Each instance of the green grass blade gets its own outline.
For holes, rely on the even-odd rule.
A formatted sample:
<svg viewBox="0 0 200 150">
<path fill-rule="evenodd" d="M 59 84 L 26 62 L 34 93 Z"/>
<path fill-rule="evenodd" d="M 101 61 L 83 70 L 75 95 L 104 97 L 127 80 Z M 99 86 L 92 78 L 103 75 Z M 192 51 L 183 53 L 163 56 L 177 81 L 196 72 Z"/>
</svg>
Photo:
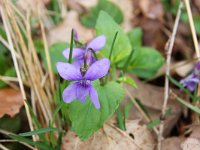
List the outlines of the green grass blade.
<svg viewBox="0 0 200 150">
<path fill-rule="evenodd" d="M 70 48 L 69 59 L 68 61 L 71 65 L 72 61 L 72 56 L 73 48 L 74 34 L 74 30 L 72 28 L 71 35 L 71 39 Z"/>
<path fill-rule="evenodd" d="M 18 135 L 10 134 L 8 134 L 8 138 L 9 137 L 13 139 L 18 140 L 18 141 L 26 143 L 30 145 L 35 146 L 40 149 L 43 150 L 54 150 L 54 149 L 50 147 L 50 146 L 44 143 L 39 142 L 35 142 L 31 140 Z"/>
<path fill-rule="evenodd" d="M 160 118 L 158 118 L 150 122 L 147 126 L 148 129 L 151 129 L 158 125 L 160 122 Z"/>
<path fill-rule="evenodd" d="M 190 92 L 185 88 L 183 88 L 185 87 L 176 80 L 170 76 L 168 76 L 168 79 L 175 85 L 188 95 L 190 98 L 195 99 L 197 99 L 190 93 L 192 92 Z"/>
<path fill-rule="evenodd" d="M 44 128 L 36 130 L 29 132 L 21 133 L 18 135 L 22 136 L 26 137 L 24 136 L 29 136 L 41 134 L 53 131 L 60 131 L 60 129 L 56 128 Z"/>
<path fill-rule="evenodd" d="M 178 101 L 187 107 L 199 114 L 200 114 L 200 108 L 199 108 L 196 106 L 194 106 L 188 102 L 184 100 L 176 95 L 177 96 L 175 96 Z"/>
<path fill-rule="evenodd" d="M 33 122 L 37 129 L 40 129 L 41 127 L 41 125 L 33 111 L 30 105 L 26 100 L 25 102 L 27 103 L 31 116 Z M 44 142 L 48 143 L 48 142 L 44 135 L 38 135 L 40 140 L 42 140 Z"/>
<path fill-rule="evenodd" d="M 109 56 L 110 62 L 111 60 L 111 58 L 113 50 L 114 45 L 118 34 L 118 31 L 117 31 L 114 36 L 111 47 L 111 50 Z"/>
</svg>

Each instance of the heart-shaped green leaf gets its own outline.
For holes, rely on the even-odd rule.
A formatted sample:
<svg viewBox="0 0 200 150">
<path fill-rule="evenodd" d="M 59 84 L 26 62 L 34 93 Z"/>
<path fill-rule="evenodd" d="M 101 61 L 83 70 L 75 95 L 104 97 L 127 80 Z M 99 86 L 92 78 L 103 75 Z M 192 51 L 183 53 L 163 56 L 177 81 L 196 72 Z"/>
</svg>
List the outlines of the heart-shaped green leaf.
<svg viewBox="0 0 200 150">
<path fill-rule="evenodd" d="M 100 128 L 103 124 L 115 111 L 119 104 L 120 100 L 122 100 L 124 95 L 124 91 L 120 84 L 115 82 L 108 82 L 106 85 L 102 86 L 98 82 L 94 82 L 93 86 L 94 86 L 98 93 L 99 100 L 101 105 L 100 109 L 96 109 L 93 105 L 89 97 L 88 96 L 86 100 L 83 104 L 78 100 L 76 100 L 69 104 L 68 105 L 68 111 L 69 117 L 72 123 L 72 128 L 78 135 L 82 140 L 86 140 L 87 139 L 96 131 Z"/>
<path fill-rule="evenodd" d="M 102 34 L 106 36 L 106 44 L 102 50 L 101 51 L 102 54 L 106 56 L 108 59 L 111 49 L 112 42 L 115 34 L 118 32 L 118 35 L 115 42 L 111 59 L 111 63 L 117 62 L 121 60 L 130 54 L 131 50 L 131 45 L 128 37 L 123 31 L 121 27 L 114 21 L 112 17 L 107 14 L 106 12 L 102 11 L 101 11 L 98 17 L 96 25 L 96 31 L 97 35 L 102 35 Z"/>
</svg>

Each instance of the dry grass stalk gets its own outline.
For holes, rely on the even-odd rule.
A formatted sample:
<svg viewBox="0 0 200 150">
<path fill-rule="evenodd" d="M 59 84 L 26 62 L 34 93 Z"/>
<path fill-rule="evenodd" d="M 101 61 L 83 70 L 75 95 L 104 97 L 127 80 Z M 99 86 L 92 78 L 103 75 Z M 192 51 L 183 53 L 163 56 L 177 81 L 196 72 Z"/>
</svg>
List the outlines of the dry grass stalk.
<svg viewBox="0 0 200 150">
<path fill-rule="evenodd" d="M 49 52 L 48 47 L 47 39 L 45 34 L 44 25 L 40 17 L 40 12 L 38 7 L 39 21 L 41 30 L 43 39 L 45 52 L 47 64 L 49 76 L 50 78 L 50 82 L 52 93 L 55 89 L 54 88 L 54 83 L 53 74 L 51 66 L 51 61 Z"/>
<path fill-rule="evenodd" d="M 42 106 L 43 113 L 42 113 L 46 119 L 47 122 L 49 119 L 47 115 L 46 114 L 45 106 L 44 105 L 42 101 L 42 99 L 39 93 L 39 89 L 37 88 L 37 84 L 35 84 L 39 82 L 35 81 L 38 79 L 34 76 L 38 73 L 34 71 L 36 70 L 33 70 L 35 65 L 34 65 L 30 56 L 30 54 L 25 44 L 21 34 L 18 26 L 14 17 L 14 13 L 12 11 L 9 7 L 9 4 L 5 5 L 7 6 L 6 8 L 8 16 L 9 17 L 11 22 L 10 24 L 13 28 L 13 30 L 15 34 L 12 35 L 14 35 L 13 39 L 17 38 L 17 39 L 19 43 L 15 42 L 20 45 L 18 46 L 22 49 L 20 49 L 22 54 L 22 60 L 23 58 L 25 62 L 25 66 L 27 67 L 28 72 L 27 77 L 31 79 L 30 80 L 31 84 L 29 85 L 33 85 L 34 88 L 40 101 L 39 102 L 41 108 Z"/>
<path fill-rule="evenodd" d="M 51 106 L 51 100 L 54 89 L 51 87 L 54 87 L 53 78 L 53 74 L 51 74 L 51 86 L 46 82 L 44 82 L 46 77 L 42 67 L 34 46 L 32 37 L 31 33 L 29 12 L 25 14 L 28 14 L 25 18 L 22 14 L 17 8 L 13 9 L 13 4 L 7 1 L 4 1 L 6 16 L 10 22 L 9 21 L 10 32 L 16 48 L 19 54 L 20 69 L 20 71 L 23 77 L 24 81 L 28 82 L 31 89 L 32 94 L 36 96 L 32 99 L 32 104 L 35 108 L 33 109 L 38 112 L 35 114 L 39 114 L 41 121 L 44 122 L 43 126 L 48 126 L 49 122 L 49 119 L 50 121 L 52 117 Z M 21 27 L 23 25 L 25 30 L 26 36 L 28 43 L 28 48 L 26 45 L 18 25 L 19 20 L 24 23 L 21 23 Z M 20 14 L 21 20 L 20 18 L 16 16 L 16 14 Z M 49 62 L 50 64 L 50 59 Z"/>
<path fill-rule="evenodd" d="M 21 76 L 19 69 L 19 68 L 16 56 L 14 51 L 14 47 L 12 41 L 9 31 L 7 24 L 8 20 L 6 20 L 2 6 L 0 7 L 1 9 L 1 13 L 4 25 L 6 32 L 9 45 L 11 49 L 11 53 L 13 61 L 17 75 L 18 78 L 21 91 L 24 102 L 24 104 L 28 120 L 31 131 L 33 131 L 33 126 L 31 117 L 27 103 L 25 101 L 27 100 L 26 95 L 23 84 Z M 33 141 L 35 138 L 35 136 L 33 136 Z"/>
</svg>

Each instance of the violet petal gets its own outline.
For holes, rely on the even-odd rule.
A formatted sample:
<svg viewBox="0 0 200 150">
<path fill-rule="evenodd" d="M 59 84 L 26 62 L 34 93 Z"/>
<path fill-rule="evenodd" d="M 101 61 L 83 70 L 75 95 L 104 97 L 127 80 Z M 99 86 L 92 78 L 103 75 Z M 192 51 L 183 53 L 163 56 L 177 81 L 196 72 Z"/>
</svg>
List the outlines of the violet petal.
<svg viewBox="0 0 200 150">
<path fill-rule="evenodd" d="M 196 86 L 195 82 L 188 82 L 190 83 L 186 83 L 188 84 L 186 85 L 189 90 L 189 91 L 193 92 L 194 91 Z"/>
<path fill-rule="evenodd" d="M 83 58 L 79 58 L 73 62 L 72 65 L 78 68 L 82 68 L 81 67 L 84 62 L 84 59 Z"/>
<path fill-rule="evenodd" d="M 183 85 L 183 86 L 188 88 L 190 91 L 194 91 L 195 89 L 195 87 L 196 83 L 200 83 L 200 79 L 197 77 L 199 76 L 197 76 L 193 73 L 191 74 L 184 79 L 179 82 Z"/>
<path fill-rule="evenodd" d="M 86 97 L 89 93 L 90 87 L 91 85 L 86 83 L 86 85 L 84 85 L 80 83 L 78 84 L 77 85 L 77 91 L 76 95 L 78 100 L 80 100 L 83 104 L 85 101 Z"/>
<path fill-rule="evenodd" d="M 103 35 L 101 35 L 97 37 L 87 44 L 87 46 L 86 51 L 88 48 L 92 48 L 94 51 L 98 51 L 102 48 L 103 48 L 106 42 L 106 37 Z"/>
<path fill-rule="evenodd" d="M 76 94 L 76 93 L 78 82 L 74 82 L 76 83 L 73 83 L 66 88 L 64 90 L 62 95 L 64 102 L 69 103 L 76 99 L 77 99 Z"/>
<path fill-rule="evenodd" d="M 99 109 L 100 107 L 100 105 L 97 92 L 93 87 L 94 86 L 90 86 L 90 91 L 89 92 L 90 98 L 96 109 Z"/>
<path fill-rule="evenodd" d="M 72 58 L 76 58 L 84 55 L 85 51 L 84 49 L 78 48 L 73 48 L 72 57 Z M 70 49 L 71 48 L 68 48 L 64 50 L 63 53 L 64 57 L 67 59 L 69 59 Z"/>
<path fill-rule="evenodd" d="M 109 59 L 105 58 L 102 59 L 97 61 L 92 64 L 87 71 L 84 77 L 86 78 L 84 79 L 91 80 L 95 80 L 101 78 L 107 74 L 110 66 L 110 62 Z"/>
<path fill-rule="evenodd" d="M 57 69 L 59 74 L 63 79 L 72 81 L 75 80 L 82 80 L 83 78 L 82 76 L 79 68 L 77 68 L 71 64 L 62 62 L 58 62 L 56 65 Z"/>
</svg>

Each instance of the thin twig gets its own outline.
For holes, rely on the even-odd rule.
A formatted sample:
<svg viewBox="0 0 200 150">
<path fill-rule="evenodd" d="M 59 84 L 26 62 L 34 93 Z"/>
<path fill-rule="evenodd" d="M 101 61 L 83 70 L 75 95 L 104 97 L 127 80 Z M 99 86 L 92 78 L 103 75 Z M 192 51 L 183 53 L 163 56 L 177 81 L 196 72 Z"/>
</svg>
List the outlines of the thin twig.
<svg viewBox="0 0 200 150">
<path fill-rule="evenodd" d="M 11 53 L 12 57 L 16 72 L 18 80 L 19 80 L 19 84 L 22 95 L 25 108 L 29 124 L 31 131 L 35 130 L 33 128 L 33 126 L 32 121 L 28 106 L 27 105 L 25 101 L 27 100 L 23 84 L 21 76 L 19 69 L 19 68 L 16 56 L 14 50 L 14 48 L 10 34 L 7 24 L 7 23 L 4 13 L 2 6 L 0 6 L 0 9 L 2 18 L 6 33 L 9 45 L 9 46 L 11 49 Z M 33 136 L 33 140 L 34 138 L 36 136 Z"/>
<path fill-rule="evenodd" d="M 176 19 L 174 25 L 171 37 L 167 43 L 166 49 L 167 53 L 166 65 L 165 82 L 164 99 L 162 110 L 161 121 L 159 128 L 158 142 L 157 149 L 160 150 L 161 150 L 161 143 L 163 138 L 163 134 L 164 124 L 165 113 L 167 109 L 167 105 L 169 96 L 169 81 L 168 77 L 170 74 L 170 69 L 171 55 L 173 47 L 175 40 L 175 38 L 177 31 L 180 18 L 183 5 L 183 1 L 181 0 L 180 0 L 179 7 L 177 13 Z"/>
</svg>

